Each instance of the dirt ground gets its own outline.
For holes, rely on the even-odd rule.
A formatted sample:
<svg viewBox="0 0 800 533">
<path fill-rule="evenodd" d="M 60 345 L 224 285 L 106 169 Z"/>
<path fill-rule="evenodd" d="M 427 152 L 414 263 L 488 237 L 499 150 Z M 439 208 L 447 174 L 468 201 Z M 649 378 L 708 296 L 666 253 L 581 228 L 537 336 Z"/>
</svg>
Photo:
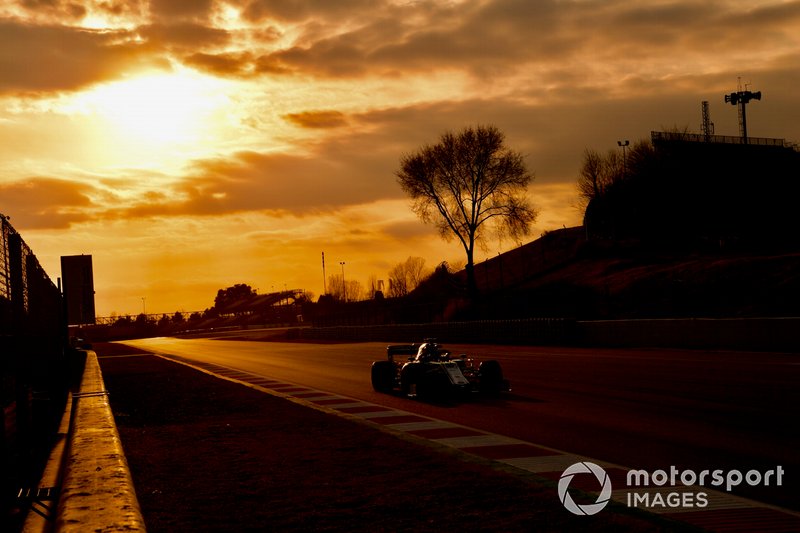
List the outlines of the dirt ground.
<svg viewBox="0 0 800 533">
<path fill-rule="evenodd" d="M 592 517 L 575 517 L 559 504 L 554 484 L 503 472 L 480 462 L 460 460 L 458 455 L 407 442 L 384 432 L 225 381 L 151 355 L 122 357 L 142 352 L 119 345 L 95 345 L 144 517 L 150 532 L 203 531 L 432 531 L 673 531 L 676 525 L 610 507 Z"/>
</svg>

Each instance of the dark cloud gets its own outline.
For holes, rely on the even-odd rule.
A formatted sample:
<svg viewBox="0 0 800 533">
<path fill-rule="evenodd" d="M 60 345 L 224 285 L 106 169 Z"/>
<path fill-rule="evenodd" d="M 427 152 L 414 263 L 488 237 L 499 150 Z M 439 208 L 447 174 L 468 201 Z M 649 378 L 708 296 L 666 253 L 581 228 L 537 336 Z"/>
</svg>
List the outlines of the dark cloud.
<svg viewBox="0 0 800 533">
<path fill-rule="evenodd" d="M 46 19 L 72 23 L 78 22 L 87 14 L 97 12 L 117 17 L 132 15 L 137 17 L 148 11 L 149 0 L 6 0 L 4 4 L 15 4 L 19 10 L 38 19 Z"/>
<path fill-rule="evenodd" d="M 183 62 L 187 65 L 197 69 L 217 75 L 227 77 L 239 77 L 251 75 L 253 71 L 253 64 L 254 60 L 253 55 L 246 52 L 242 53 L 223 53 L 215 54 L 198 52 L 184 57 Z"/>
<path fill-rule="evenodd" d="M 0 208 L 3 214 L 11 217 L 12 223 L 18 230 L 29 229 L 66 229 L 70 224 L 87 220 L 92 217 L 87 210 L 92 204 L 89 195 L 93 190 L 89 186 L 69 181 L 50 178 L 33 178 L 26 180 L 0 184 Z"/>
<path fill-rule="evenodd" d="M 592 28 L 587 34 L 595 51 L 602 52 L 605 57 L 634 58 L 645 59 L 649 56 L 653 58 L 676 56 L 684 59 L 696 55 L 723 60 L 727 57 L 735 58 L 760 49 L 767 51 L 780 42 L 792 37 L 800 8 L 799 2 L 768 6 L 758 5 L 748 8 L 735 8 L 728 2 L 691 2 L 687 1 L 653 5 L 649 3 L 627 3 L 599 8 L 580 15 L 581 25 Z"/>
<path fill-rule="evenodd" d="M 118 17 L 129 15 L 140 16 L 148 9 L 148 0 L 95 0 L 92 7 L 102 13 Z"/>
<path fill-rule="evenodd" d="M 273 55 L 261 56 L 255 62 L 253 71 L 258 74 L 275 75 L 289 75 L 297 72 L 297 70 L 286 64 L 277 57 Z"/>
<path fill-rule="evenodd" d="M 371 65 L 366 61 L 363 51 L 347 40 L 346 36 L 336 38 L 318 42 L 308 48 L 295 47 L 275 53 L 261 59 L 261 64 L 265 65 L 274 72 L 279 71 L 298 73 L 311 73 L 318 76 L 333 77 L 360 77 L 370 72 Z"/>
<path fill-rule="evenodd" d="M 78 2 L 55 0 L 23 0 L 18 3 L 25 10 L 39 14 L 45 14 L 69 20 L 77 20 L 85 16 L 87 11 L 85 6 Z"/>
<path fill-rule="evenodd" d="M 734 61 L 796 40 L 795 26 L 800 20 L 800 1 L 740 8 L 720 0 L 708 2 L 680 1 L 658 4 L 617 0 L 605 2 L 549 0 L 510 0 L 446 2 L 427 0 L 402 4 L 364 0 L 242 0 L 227 2 L 242 9 L 242 17 L 263 27 L 232 32 L 213 27 L 214 14 L 221 6 L 212 0 L 151 0 L 148 11 L 135 2 L 128 9 L 123 2 L 97 1 L 80 3 L 63 0 L 23 0 L 24 7 L 63 13 L 85 4 L 92 11 L 127 15 L 149 11 L 151 22 L 132 31 L 86 33 L 76 29 L 25 25 L 7 21 L 0 23 L 0 61 L 4 74 L 0 90 L 67 90 L 116 75 L 136 62 L 162 62 L 175 54 L 189 66 L 223 76 L 296 75 L 337 78 L 388 76 L 398 79 L 412 73 L 459 71 L 471 73 L 476 80 L 488 82 L 533 68 L 568 71 L 571 64 L 613 65 L 634 59 L 674 69 L 676 57 L 700 57 Z M 288 23 L 298 35 L 291 43 L 275 48 Z M 140 35 L 146 43 L 136 45 L 130 38 Z M 284 27 L 280 31 L 270 21 Z"/>
<path fill-rule="evenodd" d="M 123 72 L 147 66 L 164 66 L 163 61 L 148 54 L 144 47 L 125 40 L 126 32 L 96 32 L 65 27 L 45 26 L 36 26 L 7 21 L 0 21 L 0 93 L 26 93 L 76 90 L 95 83 L 116 78 Z"/>
<path fill-rule="evenodd" d="M 178 22 L 170 24 L 159 23 L 139 28 L 136 33 L 144 38 L 149 44 L 157 49 L 166 48 L 201 49 L 214 48 L 226 45 L 230 39 L 230 35 L 227 31 L 192 22 Z"/>
<path fill-rule="evenodd" d="M 653 29 L 666 28 L 671 29 L 683 27 L 689 29 L 694 29 L 699 24 L 717 19 L 719 13 L 725 12 L 713 2 L 677 2 L 665 4 L 634 3 L 623 6 L 615 5 L 615 12 L 608 12 L 609 21 L 613 24 L 630 29 L 640 28 L 645 29 Z"/>
<path fill-rule="evenodd" d="M 279 64 L 283 70 L 310 73 L 321 76 L 345 77 L 442 69 L 462 69 L 481 75 L 517 69 L 523 61 L 550 61 L 578 48 L 579 36 L 564 33 L 555 2 L 527 2 L 516 0 L 487 3 L 468 1 L 456 5 L 424 2 L 401 6 L 389 5 L 375 11 L 375 17 L 363 16 L 361 25 L 355 29 L 331 35 L 329 31 L 320 33 L 315 25 L 292 47 L 269 54 L 270 64 Z"/>
<path fill-rule="evenodd" d="M 211 13 L 214 4 L 214 0 L 150 0 L 150 10 L 153 16 L 158 20 L 162 19 L 201 20 L 207 20 Z"/>
<path fill-rule="evenodd" d="M 132 202 L 115 197 L 107 197 L 105 203 L 108 208 L 94 213 L 94 217 L 111 219 L 193 215 L 202 216 L 249 212 L 289 213 L 298 216 L 334 211 L 344 206 L 357 205 L 383 198 L 399 197 L 401 193 L 394 180 L 391 159 L 372 153 L 358 155 L 346 154 L 342 150 L 354 150 L 354 145 L 348 141 L 346 148 L 336 143 L 327 143 L 308 157 L 254 152 L 240 152 L 224 158 L 200 160 L 195 162 L 191 171 L 170 186 L 162 186 L 156 191 L 142 193 Z"/>
<path fill-rule="evenodd" d="M 498 0 L 489 2 L 467 1 L 454 4 L 424 1 L 400 5 L 390 4 L 366 10 L 358 17 L 335 2 L 336 7 L 310 2 L 253 2 L 245 13 L 256 19 L 285 19 L 296 23 L 305 31 L 291 46 L 265 54 L 258 61 L 253 72 L 275 74 L 310 74 L 321 77 L 356 78 L 371 75 L 400 75 L 404 73 L 455 70 L 466 71 L 481 79 L 520 71 L 529 65 L 556 66 L 588 56 L 613 63 L 633 58 L 674 63 L 676 57 L 700 56 L 732 59 L 794 39 L 794 23 L 800 20 L 800 1 L 735 10 L 729 2 L 698 2 L 680 1 L 657 5 L 616 0 L 605 2 Z M 359 2 L 352 2 L 352 11 L 364 6 Z"/>
<path fill-rule="evenodd" d="M 249 21 L 260 22 L 264 20 L 276 20 L 294 22 L 300 22 L 312 18 L 328 19 L 332 17 L 336 20 L 349 19 L 353 18 L 358 19 L 368 16 L 378 7 L 376 2 L 369 0 L 254 0 L 247 3 L 243 14 Z"/>
<path fill-rule="evenodd" d="M 438 235 L 438 231 L 430 225 L 422 224 L 417 220 L 411 220 L 402 222 L 388 223 L 382 229 L 383 233 L 387 236 L 399 242 L 407 242 L 410 240 L 421 237 L 427 237 L 433 235 Z"/>
<path fill-rule="evenodd" d="M 519 74 L 508 87 L 505 97 L 467 98 L 458 87 L 458 101 L 446 101 L 447 95 L 435 94 L 440 102 L 375 109 L 351 116 L 331 108 L 284 114 L 283 119 L 302 128 L 328 128 L 330 135 L 300 156 L 252 151 L 198 161 L 174 187 L 141 198 L 133 207 L 118 203 L 106 216 L 146 216 L 180 214 L 213 214 L 266 210 L 308 213 L 401 196 L 393 177 L 399 156 L 437 138 L 442 132 L 476 124 L 495 124 L 507 133 L 511 146 L 524 152 L 539 184 L 573 180 L 584 148 L 615 148 L 617 139 L 647 139 L 650 131 L 673 127 L 699 129 L 699 101 L 711 99 L 713 117 L 721 134 L 736 134 L 736 109 L 719 104 L 726 85 L 733 91 L 739 72 L 757 76 L 766 97 L 751 117 L 754 136 L 790 136 L 792 125 L 772 133 L 759 118 L 759 112 L 781 123 L 779 114 L 796 107 L 792 100 L 800 61 L 794 53 L 754 64 L 758 50 L 796 41 L 791 25 L 800 21 L 800 1 L 734 10 L 727 1 L 650 3 L 546 0 L 539 2 L 516 0 L 394 3 L 307 1 L 241 1 L 245 16 L 265 29 L 233 33 L 210 27 L 211 2 L 167 1 L 152 4 L 153 22 L 134 31 L 94 32 L 0 21 L 0 92 L 70 90 L 113 76 L 149 61 L 148 57 L 180 56 L 187 65 L 219 75 L 235 77 L 291 74 L 340 78 L 385 75 L 401 83 L 403 74 L 456 71 L 473 73 L 478 90 L 509 73 Z M 286 37 L 268 21 L 289 21 L 300 37 L 283 49 L 267 53 Z M 681 67 L 683 57 L 728 62 L 719 66 Z M 651 63 L 674 69 L 664 74 L 650 67 Z M 143 36 L 145 44 L 133 44 L 133 35 Z M 780 108 L 768 106 L 783 93 Z M 607 71 L 609 90 L 601 84 Z M 240 44 L 257 34 L 259 41 Z"/>
<path fill-rule="evenodd" d="M 748 28 L 770 28 L 780 30 L 781 33 L 791 29 L 788 25 L 800 21 L 800 2 L 794 1 L 789 1 L 751 7 L 728 12 L 726 10 L 723 20 L 729 28 L 737 27 Z M 722 8 L 718 3 L 716 8 Z"/>
<path fill-rule="evenodd" d="M 196 162 L 196 171 L 180 187 L 180 191 L 199 212 L 266 210 L 283 210 L 301 214 L 332 209 L 346 205 L 354 205 L 397 195 L 391 169 L 384 166 L 386 162 L 367 155 L 348 154 L 346 164 L 342 154 L 336 154 L 337 146 L 332 144 L 308 157 L 279 154 L 268 154 L 253 152 L 242 152 L 231 158 Z"/>
<path fill-rule="evenodd" d="M 347 124 L 347 116 L 339 111 L 329 110 L 327 111 L 308 111 L 300 113 L 293 113 L 284 115 L 284 118 L 291 123 L 304 128 L 319 129 L 336 128 Z"/>
</svg>

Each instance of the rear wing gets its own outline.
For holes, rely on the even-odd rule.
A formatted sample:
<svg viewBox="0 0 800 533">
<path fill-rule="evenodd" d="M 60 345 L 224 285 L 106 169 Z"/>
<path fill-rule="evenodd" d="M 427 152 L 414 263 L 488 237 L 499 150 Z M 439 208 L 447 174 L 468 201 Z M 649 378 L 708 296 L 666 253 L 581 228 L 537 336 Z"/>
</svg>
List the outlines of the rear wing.
<svg viewBox="0 0 800 533">
<path fill-rule="evenodd" d="M 390 361 L 393 361 L 394 356 L 397 355 L 416 356 L 419 347 L 415 344 L 405 344 L 401 345 L 387 345 L 387 356 Z"/>
</svg>

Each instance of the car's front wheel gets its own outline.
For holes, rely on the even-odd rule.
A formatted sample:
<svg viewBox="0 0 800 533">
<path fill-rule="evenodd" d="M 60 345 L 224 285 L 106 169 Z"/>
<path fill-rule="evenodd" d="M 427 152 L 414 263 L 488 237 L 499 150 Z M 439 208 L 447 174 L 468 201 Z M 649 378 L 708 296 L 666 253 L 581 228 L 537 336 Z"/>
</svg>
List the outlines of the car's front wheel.
<svg viewBox="0 0 800 533">
<path fill-rule="evenodd" d="M 500 364 L 495 360 L 489 360 L 482 363 L 479 368 L 479 386 L 481 391 L 487 393 L 494 394 L 502 391 L 504 382 L 502 370 Z"/>
</svg>

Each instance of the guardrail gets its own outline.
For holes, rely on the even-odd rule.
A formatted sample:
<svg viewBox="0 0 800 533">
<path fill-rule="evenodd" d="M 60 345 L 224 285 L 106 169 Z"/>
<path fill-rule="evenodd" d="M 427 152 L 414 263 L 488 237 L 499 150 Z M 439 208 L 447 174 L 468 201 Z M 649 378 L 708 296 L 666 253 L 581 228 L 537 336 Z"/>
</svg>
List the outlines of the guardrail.
<svg viewBox="0 0 800 533">
<path fill-rule="evenodd" d="M 566 319 L 546 318 L 534 318 L 532 319 L 472 321 L 468 322 L 450 322 L 364 326 L 346 326 L 310 327 L 290 329 L 288 334 L 298 339 L 311 340 L 331 339 L 358 342 L 365 341 L 380 341 L 405 342 L 420 341 L 425 338 L 436 338 L 444 342 L 508 344 L 549 344 L 570 343 L 574 338 L 574 321 Z"/>
<path fill-rule="evenodd" d="M 384 342 L 418 342 L 425 338 L 435 338 L 447 343 L 546 345 L 572 345 L 596 347 L 642 347 L 737 350 L 742 351 L 800 351 L 800 339 L 795 332 L 800 331 L 800 318 L 730 318 L 642 319 L 579 321 L 567 319 L 532 319 L 369 326 L 344 326 L 289 328 L 286 333 L 290 338 L 308 340 L 334 340 L 352 342 L 377 341 Z"/>
<path fill-rule="evenodd" d="M 800 338 L 797 334 L 800 329 L 800 317 L 766 318 L 715 318 L 654 319 L 581 321 L 576 323 L 576 332 L 580 343 L 589 346 L 632 347 L 665 347 L 699 349 L 722 349 L 744 351 L 772 351 L 795 352 L 800 351 Z"/>
</svg>

